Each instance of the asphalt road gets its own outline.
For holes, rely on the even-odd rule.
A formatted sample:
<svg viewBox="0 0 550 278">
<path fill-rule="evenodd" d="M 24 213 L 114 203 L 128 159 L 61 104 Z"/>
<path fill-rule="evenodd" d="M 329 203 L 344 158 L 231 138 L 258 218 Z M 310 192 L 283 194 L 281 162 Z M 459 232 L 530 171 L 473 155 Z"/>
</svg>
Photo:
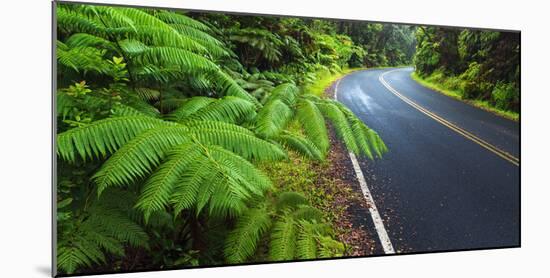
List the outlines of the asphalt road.
<svg viewBox="0 0 550 278">
<path fill-rule="evenodd" d="M 386 143 L 390 151 L 381 159 L 373 161 L 360 159 L 361 167 L 395 250 L 401 253 L 520 246 L 520 171 L 518 165 L 514 164 L 415 108 L 391 92 L 378 78 L 384 73 L 383 80 L 400 94 L 427 110 L 481 139 L 497 149 L 519 159 L 519 124 L 432 91 L 418 84 L 410 78 L 411 68 L 396 69 L 378 69 L 355 72 L 344 77 L 338 84 L 338 100 L 348 107 L 370 127 L 376 130 Z"/>
</svg>

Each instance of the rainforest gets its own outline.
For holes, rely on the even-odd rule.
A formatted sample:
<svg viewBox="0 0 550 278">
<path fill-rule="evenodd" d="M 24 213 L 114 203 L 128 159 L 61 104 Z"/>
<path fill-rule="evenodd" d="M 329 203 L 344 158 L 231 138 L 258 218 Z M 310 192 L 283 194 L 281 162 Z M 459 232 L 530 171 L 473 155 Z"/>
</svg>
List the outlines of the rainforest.
<svg viewBox="0 0 550 278">
<path fill-rule="evenodd" d="M 415 78 L 424 83 L 517 120 L 519 111 L 519 64 L 514 57 L 519 55 L 519 37 L 498 32 L 337 20 L 177 11 L 162 9 L 57 3 L 55 9 L 56 125 L 56 263 L 59 274 L 84 274 L 302 260 L 371 255 L 373 235 L 355 236 L 358 228 L 350 222 L 349 208 L 363 197 L 342 181 L 339 161 L 347 160 L 348 152 L 371 161 L 381 160 L 390 149 L 381 137 L 346 106 L 332 98 L 330 88 L 338 78 L 358 69 L 415 65 Z"/>
</svg>

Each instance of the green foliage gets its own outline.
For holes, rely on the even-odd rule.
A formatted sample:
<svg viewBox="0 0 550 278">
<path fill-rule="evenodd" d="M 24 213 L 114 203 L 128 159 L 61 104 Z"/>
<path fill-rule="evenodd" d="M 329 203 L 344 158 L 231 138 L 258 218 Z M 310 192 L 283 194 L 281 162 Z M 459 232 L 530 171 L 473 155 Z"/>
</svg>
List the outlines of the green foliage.
<svg viewBox="0 0 550 278">
<path fill-rule="evenodd" d="M 99 200 L 78 215 L 73 215 L 66 210 L 72 199 L 65 199 L 64 204 L 59 206 L 59 214 L 65 216 L 58 220 L 58 231 L 57 254 L 58 267 L 69 275 L 81 267 L 91 267 L 98 264 L 105 263 L 106 259 L 104 252 L 120 257 L 125 255 L 124 243 L 132 246 L 148 248 L 148 236 L 140 226 L 128 217 L 123 201 L 127 198 L 133 198 L 127 194 L 115 191 L 111 191 L 109 196 Z"/>
<path fill-rule="evenodd" d="M 510 32 L 504 32 L 450 29 L 435 27 L 418 28 L 416 36 L 418 43 L 415 59 L 416 73 L 429 83 L 435 83 L 444 90 L 449 90 L 461 98 L 474 100 L 474 103 L 490 103 L 489 108 L 502 114 L 510 114 L 506 111 L 515 112 L 519 111 L 519 62 L 519 34 Z"/>
<path fill-rule="evenodd" d="M 506 110 L 510 108 L 512 103 L 518 102 L 519 93 L 517 88 L 513 84 L 501 82 L 497 82 L 497 84 L 495 85 L 491 94 L 495 102 L 495 107 Z"/>
<path fill-rule="evenodd" d="M 274 261 L 282 261 L 298 259 L 307 259 L 316 258 L 318 253 L 324 253 L 333 256 L 341 256 L 343 252 L 343 245 L 336 246 L 332 245 L 332 250 L 328 251 L 324 243 L 333 231 L 325 224 L 321 213 L 316 209 L 310 206 L 303 195 L 293 192 L 281 192 L 273 204 L 250 209 L 239 218 L 234 228 L 230 233 L 226 242 L 225 252 L 226 260 L 231 263 L 237 263 L 244 262 L 256 252 L 261 239 L 269 232 L 269 258 Z"/>
<path fill-rule="evenodd" d="M 254 254 L 262 237 L 270 228 L 272 224 L 272 220 L 265 207 L 260 208 L 253 208 L 244 213 L 238 220 L 235 226 L 235 229 L 230 232 L 227 239 L 225 248 L 226 260 L 230 263 L 235 263 L 244 262 Z"/>
<path fill-rule="evenodd" d="M 329 150 L 328 125 L 332 125 L 351 152 L 372 158 L 388 151 L 379 136 L 343 106 L 303 87 L 318 81 L 324 75 L 340 72 L 351 63 L 363 65 L 369 53 L 346 32 L 338 32 L 333 21 L 265 18 L 177 12 L 158 10 L 57 3 L 57 34 L 56 53 L 58 72 L 56 149 L 58 158 L 58 268 L 64 274 L 78 274 L 101 264 L 107 269 L 127 268 L 126 252 L 145 257 L 154 268 L 208 264 L 247 262 L 251 260 L 290 260 L 342 255 L 343 247 L 336 240 L 324 213 L 310 205 L 303 195 L 293 192 L 278 193 L 272 186 L 272 177 L 258 168 L 259 164 L 286 160 L 291 155 L 300 154 L 304 160 L 324 161 Z M 397 54 L 391 62 L 405 61 L 398 50 L 386 51 Z"/>
</svg>

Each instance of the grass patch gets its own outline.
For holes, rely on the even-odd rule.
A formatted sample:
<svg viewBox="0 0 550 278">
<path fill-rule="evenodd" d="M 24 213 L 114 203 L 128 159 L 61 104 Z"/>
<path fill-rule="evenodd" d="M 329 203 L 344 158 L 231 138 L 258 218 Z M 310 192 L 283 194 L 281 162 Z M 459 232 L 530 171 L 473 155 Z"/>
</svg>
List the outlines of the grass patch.
<svg viewBox="0 0 550 278">
<path fill-rule="evenodd" d="M 420 77 L 416 72 L 411 73 L 411 78 L 423 86 L 448 96 L 462 101 L 479 108 L 490 112 L 502 117 L 515 121 L 519 121 L 519 113 L 512 111 L 499 109 L 487 101 L 467 99 L 463 98 L 463 92 L 457 84 L 456 80 L 447 80 L 441 83 L 439 77 L 435 78 L 430 76 L 431 77 L 424 78 Z"/>
<path fill-rule="evenodd" d="M 333 82 L 346 75 L 352 72 L 365 69 L 367 68 L 348 68 L 341 71 L 337 73 L 332 73 L 329 71 L 321 71 L 317 72 L 317 80 L 310 84 L 303 86 L 303 91 L 308 92 L 320 97 L 324 96 L 324 92 L 326 88 L 330 86 Z"/>
</svg>

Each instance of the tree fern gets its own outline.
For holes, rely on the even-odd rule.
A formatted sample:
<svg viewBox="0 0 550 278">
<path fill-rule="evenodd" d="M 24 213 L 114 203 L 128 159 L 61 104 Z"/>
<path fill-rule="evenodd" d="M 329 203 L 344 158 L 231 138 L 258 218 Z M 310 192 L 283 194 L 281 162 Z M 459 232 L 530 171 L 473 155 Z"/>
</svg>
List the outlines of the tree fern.
<svg viewBox="0 0 550 278">
<path fill-rule="evenodd" d="M 164 210 L 170 199 L 175 185 L 179 182 L 184 171 L 188 170 L 188 165 L 198 158 L 201 154 L 200 150 L 197 145 L 189 142 L 182 144 L 168 152 L 168 157 L 158 169 L 151 176 L 147 181 L 144 186 L 136 207 L 142 210 L 147 221 L 152 212 Z"/>
<path fill-rule="evenodd" d="M 198 72 L 214 72 L 218 71 L 218 67 L 209 60 L 197 54 L 187 50 L 168 46 L 156 46 L 139 49 L 133 48 L 133 53 L 135 61 L 143 65 L 152 64 L 159 66 L 166 67 L 177 66 L 180 71 L 189 74 L 195 74 Z"/>
<path fill-rule="evenodd" d="M 215 129 L 201 127 L 197 127 L 190 131 L 197 139 L 208 144 L 212 144 L 222 146 L 227 149 L 240 155 L 247 159 L 254 160 L 279 160 L 287 157 L 286 153 L 281 148 L 276 145 L 263 140 L 249 133 L 237 132 L 231 130 Z"/>
<path fill-rule="evenodd" d="M 279 261 L 292 260 L 295 258 L 296 246 L 296 228 L 295 221 L 292 217 L 287 215 L 278 220 L 274 225 L 273 230 L 271 237 L 269 253 L 270 259 L 274 261 Z"/>
<path fill-rule="evenodd" d="M 85 46 L 69 47 L 58 41 L 57 46 L 57 58 L 58 64 L 82 73 L 93 72 L 104 74 L 108 72 L 111 68 L 107 61 L 103 59 L 104 51 L 93 47 Z"/>
<path fill-rule="evenodd" d="M 256 123 L 256 133 L 262 137 L 266 138 L 270 138 L 278 135 L 285 127 L 288 122 L 291 118 L 293 114 L 291 109 L 282 101 L 278 99 L 273 99 L 273 100 L 265 104 L 258 114 L 255 121 Z"/>
<path fill-rule="evenodd" d="M 149 179 L 146 183 L 137 205 L 144 213 L 147 219 L 151 212 L 162 210 L 171 201 L 178 213 L 182 209 L 196 208 L 197 214 L 201 212 L 202 208 L 209 204 L 210 212 L 216 215 L 230 215 L 240 210 L 244 201 L 254 194 L 258 196 L 271 186 L 269 179 L 249 162 L 227 150 L 214 146 L 202 146 L 194 144 L 184 144 L 170 151 L 167 159 Z M 220 196 L 216 194 L 224 194 Z"/>
<path fill-rule="evenodd" d="M 170 119 L 179 122 L 188 117 L 192 114 L 205 107 L 215 101 L 215 98 L 201 97 L 195 97 L 184 100 L 184 104 L 182 104 L 167 117 Z"/>
<path fill-rule="evenodd" d="M 100 199 L 93 202 L 91 206 L 78 217 L 74 219 L 62 220 L 58 225 L 57 261 L 59 269 L 68 274 L 72 274 L 79 268 L 83 266 L 91 267 L 95 264 L 104 263 L 106 260 L 105 253 L 109 253 L 116 256 L 124 256 L 125 251 L 123 244 L 129 244 L 133 246 L 148 248 L 148 236 L 140 226 L 129 218 L 126 211 L 120 205 L 121 200 L 128 195 L 117 191 L 109 192 L 111 198 Z"/>
<path fill-rule="evenodd" d="M 297 237 L 297 243 L 296 241 L 297 248 L 296 252 L 299 259 L 313 259 L 317 258 L 317 243 L 315 231 L 313 226 L 314 224 L 310 222 L 301 220 L 303 221 L 299 221 L 300 228 Z"/>
<path fill-rule="evenodd" d="M 298 105 L 296 115 L 298 120 L 303 128 L 305 134 L 317 147 L 323 154 L 327 152 L 329 146 L 329 142 L 328 135 L 324 118 L 319 109 L 315 104 L 315 103 L 307 99 L 303 99 L 298 102 Z"/>
<path fill-rule="evenodd" d="M 266 103 L 272 101 L 270 100 L 279 99 L 289 106 L 292 106 L 295 102 L 298 96 L 299 90 L 294 84 L 290 83 L 284 83 L 280 85 L 279 85 L 273 89 L 270 93 L 270 95 L 266 102 Z"/>
<path fill-rule="evenodd" d="M 244 121 L 252 119 L 256 114 L 255 107 L 253 103 L 238 97 L 227 96 L 210 103 L 206 106 L 201 108 L 189 116 L 189 119 L 194 120 L 200 120 L 219 121 L 231 123 L 240 123 Z"/>
<path fill-rule="evenodd" d="M 68 9 L 66 5 L 58 5 L 56 9 L 56 14 L 57 26 L 62 32 L 67 33 L 85 33 L 97 35 L 104 34 L 105 30 L 103 25 L 98 21 L 83 14 L 75 10 Z"/>
<path fill-rule="evenodd" d="M 110 186 L 120 186 L 131 183 L 137 179 L 145 177 L 148 174 L 157 166 L 164 157 L 166 152 L 170 149 L 178 145 L 192 141 L 188 135 L 188 129 L 183 126 L 174 125 L 176 126 L 166 126 L 150 129 L 138 135 L 129 141 L 119 149 L 105 162 L 97 173 L 92 177 L 98 187 L 98 195 L 106 188 Z"/>
<path fill-rule="evenodd" d="M 102 37 L 86 33 L 77 33 L 70 36 L 65 42 L 66 45 L 71 48 L 82 47 L 91 47 L 102 48 L 111 50 L 115 50 L 116 48 L 112 42 Z"/>
<path fill-rule="evenodd" d="M 319 150 L 315 144 L 308 139 L 300 135 L 285 131 L 285 132 L 276 138 L 277 141 L 281 143 L 287 148 L 296 151 L 304 156 L 314 160 L 324 160 L 324 154 Z"/>
<path fill-rule="evenodd" d="M 318 106 L 323 114 L 329 119 L 334 126 L 336 130 L 337 135 L 343 140 L 347 148 L 351 151 L 357 154 L 359 153 L 359 149 L 357 145 L 356 139 L 354 136 L 353 131 L 344 113 L 334 103 L 328 102 L 319 103 Z"/>
<path fill-rule="evenodd" d="M 174 12 L 166 11 L 156 11 L 155 16 L 167 23 L 172 24 L 180 24 L 186 26 L 205 32 L 210 32 L 211 30 L 208 26 L 201 22 L 184 15 L 178 14 Z"/>
<path fill-rule="evenodd" d="M 259 242 L 264 233 L 268 231 L 271 225 L 271 217 L 266 210 L 264 206 L 260 208 L 252 208 L 239 217 L 234 230 L 230 232 L 226 240 L 225 249 L 224 251 L 226 259 L 229 263 L 237 263 L 244 262 L 254 254 L 257 248 Z"/>
<path fill-rule="evenodd" d="M 97 121 L 83 127 L 72 129 L 57 135 L 57 153 L 64 159 L 73 162 L 78 154 L 83 160 L 103 157 L 108 153 L 112 153 L 140 133 L 148 129 L 160 126 L 167 126 L 171 124 L 148 116 L 130 116 L 126 117 L 115 117 Z"/>
</svg>

